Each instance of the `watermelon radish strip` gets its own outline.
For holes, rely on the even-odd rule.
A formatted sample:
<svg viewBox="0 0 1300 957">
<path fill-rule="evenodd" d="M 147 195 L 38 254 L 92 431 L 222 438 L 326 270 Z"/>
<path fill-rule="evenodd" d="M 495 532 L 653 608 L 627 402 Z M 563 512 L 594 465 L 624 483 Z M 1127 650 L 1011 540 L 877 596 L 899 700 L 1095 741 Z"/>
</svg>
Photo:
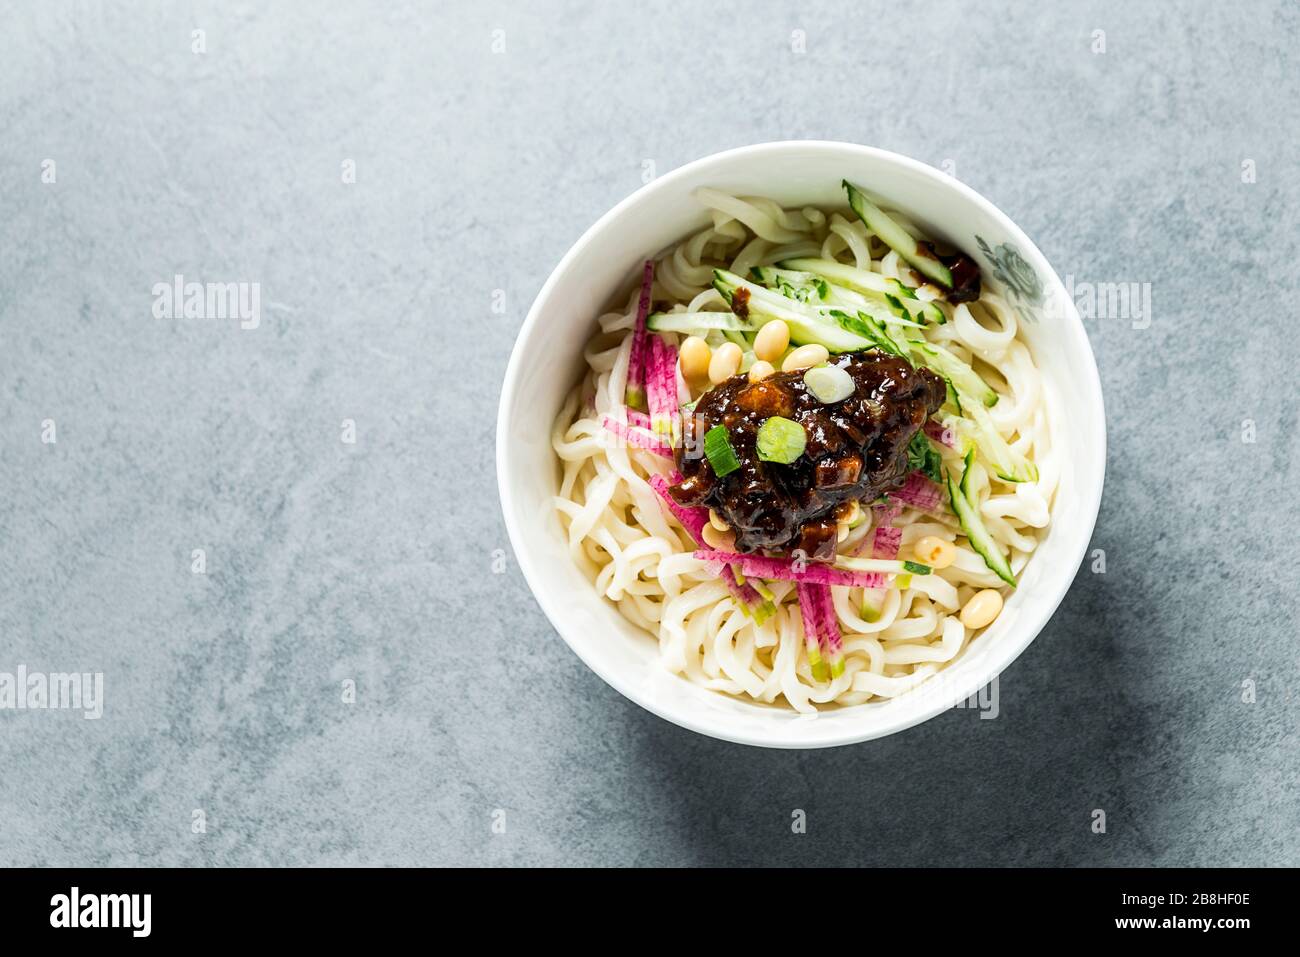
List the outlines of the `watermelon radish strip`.
<svg viewBox="0 0 1300 957">
<path fill-rule="evenodd" d="M 647 338 L 644 375 L 645 379 L 644 385 L 646 404 L 651 420 L 653 429 L 662 414 L 662 405 L 659 390 L 659 379 L 658 370 L 663 343 L 659 336 L 651 334 Z"/>
<path fill-rule="evenodd" d="M 646 380 L 647 336 L 646 323 L 649 311 L 654 272 L 654 262 L 648 259 L 644 264 L 642 284 L 633 334 L 625 393 L 625 404 L 639 409 L 646 405 Z"/>
<path fill-rule="evenodd" d="M 671 427 L 677 418 L 680 409 L 677 376 L 678 349 L 673 345 L 665 345 L 661 370 L 666 411 L 670 421 L 669 435 L 672 431 Z"/>
<path fill-rule="evenodd" d="M 815 590 L 817 586 L 800 581 L 796 588 L 803 626 L 807 656 L 815 681 L 826 681 L 829 677 L 829 669 L 822 655 L 823 635 L 820 608 L 820 596 Z"/>
<path fill-rule="evenodd" d="M 889 525 L 899 517 L 903 511 L 903 507 L 900 503 L 890 500 L 872 506 L 873 511 L 876 513 L 876 519 L 879 525 Z"/>
<path fill-rule="evenodd" d="M 672 413 L 676 413 L 680 408 L 677 378 L 677 369 L 678 351 L 677 346 L 665 343 L 663 354 L 664 358 L 661 370 L 667 409 Z"/>
<path fill-rule="evenodd" d="M 664 502 L 674 516 L 698 544 L 703 545 L 703 527 L 709 520 L 707 508 L 699 507 L 688 507 L 680 505 L 669 493 L 669 482 L 659 475 L 650 475 L 648 482 Z M 760 625 L 776 611 L 774 605 L 765 599 L 749 583 L 741 584 L 730 565 L 723 565 L 719 572 L 720 577 L 730 592 L 741 604 L 743 610 L 753 615 Z"/>
<path fill-rule="evenodd" d="M 661 354 L 662 398 L 666 420 L 663 431 L 668 435 L 672 435 L 674 431 L 673 427 L 677 418 L 679 409 L 677 381 L 677 347 L 665 343 Z"/>
<path fill-rule="evenodd" d="M 872 557 L 892 560 L 896 559 L 901 546 L 902 528 L 890 526 L 884 526 L 876 530 L 874 538 L 874 553 Z"/>
<path fill-rule="evenodd" d="M 667 458 L 672 459 L 673 455 L 671 447 L 663 443 L 656 437 L 638 428 L 630 427 L 606 415 L 602 420 L 603 427 L 631 446 L 645 450 Z"/>
<path fill-rule="evenodd" d="M 678 410 L 676 373 L 677 349 L 654 335 L 651 339 L 650 361 L 647 371 L 647 398 L 653 432 L 671 435 L 673 430 L 673 420 Z"/>
<path fill-rule="evenodd" d="M 947 511 L 943 489 L 920 472 L 909 473 L 903 486 L 888 493 L 891 499 L 916 508 L 922 511 L 941 514 Z"/>
<path fill-rule="evenodd" d="M 669 482 L 660 475 L 650 475 L 648 482 L 664 502 L 670 511 L 697 543 L 702 543 L 703 526 L 709 521 L 707 510 L 702 507 L 692 508 L 681 505 L 669 494 Z"/>
<path fill-rule="evenodd" d="M 946 428 L 940 424 L 931 420 L 925 423 L 924 432 L 932 440 L 948 448 L 956 450 L 958 446 L 955 431 L 951 428 Z"/>
<path fill-rule="evenodd" d="M 652 431 L 658 431 L 661 426 L 666 405 L 662 392 L 662 383 L 660 371 L 663 357 L 664 342 L 661 337 L 651 334 L 648 339 L 649 344 L 646 368 L 646 381 L 645 385 L 648 408 L 652 424 Z"/>
<path fill-rule="evenodd" d="M 869 558 L 895 560 L 901 543 L 902 530 L 887 524 L 880 524 L 869 539 L 865 537 L 858 545 L 854 552 L 854 557 L 861 557 L 870 549 Z"/>
<path fill-rule="evenodd" d="M 849 570 L 816 563 L 803 563 L 803 568 L 797 568 L 792 560 L 718 551 L 705 548 L 695 552 L 695 557 L 706 562 L 739 566 L 742 574 L 747 578 L 794 581 L 800 583 L 871 588 L 888 586 L 890 575 Z"/>
<path fill-rule="evenodd" d="M 821 638 L 830 660 L 830 676 L 834 678 L 842 674 L 844 670 L 843 642 L 839 627 L 830 586 L 812 586 L 819 599 L 819 618 L 822 630 Z"/>
<path fill-rule="evenodd" d="M 639 428 L 650 429 L 651 425 L 650 417 L 644 412 L 634 409 L 627 408 L 625 411 L 628 424 Z"/>
<path fill-rule="evenodd" d="M 668 347 L 661 337 L 653 334 L 649 340 L 649 355 L 646 372 L 646 384 L 647 402 L 653 431 L 660 434 L 671 431 L 671 415 L 676 409 L 676 402 L 669 399 L 665 384 L 664 368 L 668 359 Z"/>
<path fill-rule="evenodd" d="M 896 560 L 901 544 L 902 529 L 882 524 L 876 530 L 871 540 L 872 548 L 871 557 L 875 559 Z M 886 589 L 866 589 L 864 593 L 862 608 L 863 618 L 873 622 L 877 620 L 883 607 Z"/>
<path fill-rule="evenodd" d="M 748 611 L 760 625 L 767 621 L 775 612 L 775 605 L 766 599 L 748 582 L 740 583 L 736 577 L 735 573 L 731 566 L 725 566 L 722 573 L 722 579 L 727 586 L 732 595 L 742 602 L 742 609 Z"/>
</svg>

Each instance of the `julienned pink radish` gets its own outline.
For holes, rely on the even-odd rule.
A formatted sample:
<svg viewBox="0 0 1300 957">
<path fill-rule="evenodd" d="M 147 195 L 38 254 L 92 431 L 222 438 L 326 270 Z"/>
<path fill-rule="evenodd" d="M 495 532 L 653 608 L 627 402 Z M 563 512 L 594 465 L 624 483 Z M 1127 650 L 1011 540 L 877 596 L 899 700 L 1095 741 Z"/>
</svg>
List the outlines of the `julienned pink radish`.
<svg viewBox="0 0 1300 957">
<path fill-rule="evenodd" d="M 921 473 L 915 471 L 908 474 L 904 485 L 900 488 L 889 492 L 889 498 L 926 512 L 936 514 L 946 514 L 948 510 L 944 504 L 945 494 L 941 487 Z"/>
<path fill-rule="evenodd" d="M 603 416 L 601 425 L 608 431 L 616 435 L 629 445 L 648 451 L 669 459 L 673 458 L 672 448 L 650 432 L 639 427 L 621 423 L 609 416 Z"/>
<path fill-rule="evenodd" d="M 810 583 L 800 582 L 796 586 L 796 597 L 800 610 L 805 641 L 806 654 L 813 677 L 818 681 L 826 681 L 829 676 L 829 668 L 823 654 L 823 631 L 820 616 L 820 600 L 814 591 L 817 586 Z"/>
<path fill-rule="evenodd" d="M 870 557 L 878 559 L 896 559 L 901 543 L 902 529 L 888 524 L 877 526 L 869 542 L 866 538 L 854 554 L 859 555 L 868 550 L 865 546 L 870 545 Z"/>
<path fill-rule="evenodd" d="M 652 475 L 647 479 L 650 485 L 665 503 L 669 510 L 692 537 L 698 545 L 704 546 L 703 531 L 709 520 L 707 508 L 691 508 L 679 505 L 669 492 L 669 482 L 659 475 Z M 742 608 L 754 616 L 760 625 L 775 612 L 775 606 L 761 595 L 751 584 L 739 582 L 732 567 L 726 564 L 719 570 L 719 576 L 733 596 L 741 602 Z"/>
<path fill-rule="evenodd" d="M 625 404 L 632 408 L 644 408 L 647 401 L 645 386 L 646 380 L 647 340 L 646 321 L 649 311 L 654 273 L 654 261 L 646 260 L 644 264 L 642 283 L 630 350 L 627 383 L 625 389 Z"/>
<path fill-rule="evenodd" d="M 809 662 L 814 678 L 820 681 L 840 676 L 844 670 L 842 635 L 839 630 L 830 585 L 801 582 L 796 584 L 796 592 L 803 622 Z"/>
<path fill-rule="evenodd" d="M 937 422 L 930 420 L 925 423 L 924 430 L 925 434 L 934 441 L 948 448 L 956 450 L 958 446 L 955 432 L 952 428 L 946 427 Z"/>
<path fill-rule="evenodd" d="M 676 502 L 669 492 L 669 483 L 662 475 L 649 475 L 648 482 L 660 497 L 673 515 L 699 545 L 703 543 L 702 535 L 704 526 L 708 521 L 707 509 L 685 507 Z"/>
<path fill-rule="evenodd" d="M 886 560 L 896 559 L 900 550 L 902 529 L 884 523 L 876 529 L 870 540 L 872 558 Z M 884 600 L 887 592 L 884 588 L 865 589 L 862 606 L 862 616 L 866 621 L 873 622 L 877 621 L 883 608 Z M 865 549 L 859 547 L 858 554 Z M 863 545 L 869 541 L 864 538 Z"/>
<path fill-rule="evenodd" d="M 676 347 L 669 345 L 659 336 L 650 336 L 650 345 L 646 376 L 647 401 L 652 429 L 656 434 L 671 436 L 678 409 L 676 371 L 677 352 Z"/>
<path fill-rule="evenodd" d="M 674 434 L 679 408 L 677 378 L 677 347 L 666 343 L 662 346 L 659 372 L 661 379 L 661 401 L 663 408 L 662 425 L 656 430 L 652 421 L 652 429 L 670 437 Z"/>
<path fill-rule="evenodd" d="M 882 573 L 854 571 L 817 563 L 706 549 L 695 551 L 695 557 L 707 562 L 737 566 L 746 578 L 802 582 L 810 584 L 835 585 L 865 588 L 888 587 L 890 576 Z"/>
<path fill-rule="evenodd" d="M 651 333 L 647 338 L 645 353 L 645 379 L 644 386 L 646 405 L 651 421 L 652 431 L 656 429 L 662 415 L 662 401 L 660 391 L 658 367 L 660 363 L 663 345 L 662 338 Z"/>
<path fill-rule="evenodd" d="M 880 525 L 890 525 L 902 515 L 903 505 L 893 500 L 887 500 L 872 505 L 872 511 L 876 521 Z"/>
<path fill-rule="evenodd" d="M 824 640 L 829 653 L 831 678 L 839 677 L 844 671 L 843 639 L 839 627 L 830 586 L 815 586 L 819 589 L 820 607 L 820 618 L 823 630 Z"/>
</svg>

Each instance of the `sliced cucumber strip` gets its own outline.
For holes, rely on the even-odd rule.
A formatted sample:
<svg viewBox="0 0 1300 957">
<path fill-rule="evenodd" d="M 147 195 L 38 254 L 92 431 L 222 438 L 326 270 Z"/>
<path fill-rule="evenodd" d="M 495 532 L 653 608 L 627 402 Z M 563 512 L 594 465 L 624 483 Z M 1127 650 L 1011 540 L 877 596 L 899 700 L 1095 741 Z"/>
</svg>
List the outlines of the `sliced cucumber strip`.
<svg viewBox="0 0 1300 957">
<path fill-rule="evenodd" d="M 712 330 L 739 333 L 756 331 L 759 324 L 743 320 L 731 313 L 714 311 L 703 312 L 654 313 L 647 318 L 646 325 L 649 330 L 658 332 L 693 333 Z"/>
<path fill-rule="evenodd" d="M 924 329 L 924 324 L 913 320 L 912 315 L 902 308 L 897 308 L 882 300 L 867 297 L 854 290 L 832 284 L 827 284 L 828 293 L 825 305 L 853 313 L 865 312 L 880 323 L 919 329 Z M 896 298 L 890 297 L 896 303 L 901 301 Z"/>
<path fill-rule="evenodd" d="M 887 295 L 883 298 L 886 304 L 899 321 L 907 320 L 911 324 L 918 324 L 913 321 L 919 319 L 922 326 L 927 323 L 938 324 L 946 324 L 946 316 L 940 308 L 932 302 L 924 302 L 918 299 L 911 300 L 892 295 Z"/>
<path fill-rule="evenodd" d="M 785 269 L 819 275 L 832 282 L 867 294 L 894 295 L 906 298 L 915 298 L 915 292 L 903 284 L 878 273 L 843 264 L 831 259 L 801 258 L 782 261 L 779 265 Z"/>
<path fill-rule="evenodd" d="M 963 412 L 960 396 L 950 379 L 940 374 L 944 379 L 946 390 L 946 396 L 945 409 L 951 406 L 957 416 L 961 416 Z"/>
<path fill-rule="evenodd" d="M 731 330 L 725 330 L 723 334 L 730 341 L 738 345 L 742 349 L 742 354 L 746 351 L 752 349 L 752 343 L 748 337 L 742 332 Z"/>
<path fill-rule="evenodd" d="M 918 360 L 947 379 L 966 397 L 990 407 L 996 404 L 998 395 L 972 368 L 944 347 L 927 342 L 913 340 Z"/>
<path fill-rule="evenodd" d="M 842 184 L 847 192 L 850 206 L 873 233 L 927 278 L 950 290 L 954 286 L 951 271 L 931 253 L 920 246 L 914 238 L 895 221 L 869 200 L 859 188 L 845 180 Z"/>
<path fill-rule="evenodd" d="M 815 304 L 826 298 L 828 286 L 825 280 L 811 273 L 782 269 L 770 266 L 760 266 L 751 269 L 751 276 L 757 281 L 789 298 L 799 302 Z"/>
<path fill-rule="evenodd" d="M 812 309 L 753 283 L 725 270 L 715 270 L 714 286 L 733 310 L 737 310 L 737 294 L 743 290 L 743 321 L 749 321 L 751 317 L 780 318 L 789 326 L 791 340 L 798 344 L 820 343 L 831 353 L 851 352 L 871 348 L 875 343 L 870 339 L 852 332 L 840 324 Z"/>
<path fill-rule="evenodd" d="M 898 319 L 944 324 L 947 318 L 940 308 L 932 302 L 925 302 L 918 299 L 914 290 L 900 282 L 877 273 L 827 259 L 797 258 L 780 262 L 785 269 L 823 277 L 832 283 L 887 303 Z"/>
<path fill-rule="evenodd" d="M 966 406 L 966 413 L 973 424 L 974 440 L 984 457 L 993 465 L 995 474 L 1005 481 L 1015 483 L 1037 481 L 1039 476 L 1036 466 L 1013 449 L 1000 434 L 986 409 L 973 401 Z"/>
<path fill-rule="evenodd" d="M 869 298 L 855 289 L 829 282 L 824 278 L 809 272 L 767 267 L 753 267 L 750 274 L 773 292 L 813 310 L 822 318 L 827 318 L 833 308 L 850 313 L 865 311 L 883 323 L 924 329 L 924 322 L 916 322 L 897 297 L 890 295 Z M 923 306 L 930 306 L 942 316 L 941 311 L 929 304 L 923 304 L 917 301 L 917 315 L 925 318 L 926 311 Z"/>
<path fill-rule="evenodd" d="M 966 491 L 961 486 L 968 486 L 967 480 L 973 461 L 974 451 L 967 452 L 965 469 L 960 487 L 953 479 L 949 472 L 945 477 L 954 512 L 973 549 L 982 557 L 987 567 L 1001 579 L 1014 587 L 1017 583 L 1008 563 L 982 521 L 976 503 L 966 497 Z"/>
<path fill-rule="evenodd" d="M 887 333 L 884 327 L 868 314 L 861 312 L 854 315 L 841 311 L 835 310 L 829 313 L 844 330 L 867 341 L 869 345 L 906 360 L 906 353 L 901 350 Z"/>
</svg>

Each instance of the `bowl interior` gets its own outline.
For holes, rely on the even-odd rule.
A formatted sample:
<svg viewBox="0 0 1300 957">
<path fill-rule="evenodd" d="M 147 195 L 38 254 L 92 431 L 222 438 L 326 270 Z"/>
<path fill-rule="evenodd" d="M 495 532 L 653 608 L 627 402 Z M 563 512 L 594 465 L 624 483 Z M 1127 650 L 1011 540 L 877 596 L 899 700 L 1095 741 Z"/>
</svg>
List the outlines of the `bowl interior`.
<svg viewBox="0 0 1300 957">
<path fill-rule="evenodd" d="M 1104 465 L 1104 416 L 1096 367 L 1083 327 L 1056 274 L 1020 230 L 978 194 L 942 173 L 895 154 L 848 144 L 789 141 L 734 150 L 693 163 L 645 186 L 599 220 L 569 252 L 540 292 L 514 346 L 498 419 L 498 475 L 506 521 L 521 569 L 551 622 L 579 656 L 611 685 L 644 707 L 680 725 L 727 740 L 774 747 L 819 747 L 863 741 L 911 726 L 978 692 L 1024 649 L 1050 617 L 1071 582 L 1091 536 L 1100 497 Z M 558 486 L 558 466 L 550 444 L 554 416 L 583 371 L 582 347 L 595 330 L 595 317 L 634 283 L 644 259 L 706 225 L 709 216 L 690 195 L 699 186 L 773 198 L 785 206 L 844 207 L 841 179 L 864 185 L 935 238 L 945 240 L 979 259 L 986 283 L 1019 309 L 1023 336 L 1044 378 L 1055 442 L 1064 452 L 1051 526 L 997 621 L 950 666 L 914 691 L 891 700 L 801 716 L 787 709 L 746 702 L 703 689 L 661 669 L 654 640 L 621 617 L 572 562 L 551 500 Z M 1063 410 L 1070 410 L 1069 429 L 1062 422 Z"/>
</svg>

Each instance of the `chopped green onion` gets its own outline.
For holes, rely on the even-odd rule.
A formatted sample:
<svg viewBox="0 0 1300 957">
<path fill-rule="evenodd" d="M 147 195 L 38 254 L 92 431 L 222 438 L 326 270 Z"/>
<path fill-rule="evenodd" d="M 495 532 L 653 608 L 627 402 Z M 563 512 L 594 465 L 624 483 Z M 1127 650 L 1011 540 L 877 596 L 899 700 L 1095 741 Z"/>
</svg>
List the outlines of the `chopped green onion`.
<svg viewBox="0 0 1300 957">
<path fill-rule="evenodd" d="M 804 382 L 809 391 L 822 403 L 829 404 L 840 402 L 852 395 L 855 390 L 855 382 L 846 370 L 837 366 L 824 365 L 810 368 L 804 374 Z"/>
<path fill-rule="evenodd" d="M 757 443 L 758 455 L 761 460 L 785 464 L 790 464 L 797 460 L 804 452 L 807 440 L 804 428 L 798 423 L 780 416 L 772 416 L 761 425 L 758 431 Z"/>
<path fill-rule="evenodd" d="M 926 565 L 908 560 L 903 560 L 903 566 L 908 572 L 919 575 L 927 575 L 931 574 L 932 569 Z"/>
<path fill-rule="evenodd" d="M 704 447 L 705 455 L 713 469 L 716 476 L 720 478 L 740 468 L 740 463 L 729 441 L 727 428 L 720 424 L 709 429 L 705 436 Z"/>
</svg>

